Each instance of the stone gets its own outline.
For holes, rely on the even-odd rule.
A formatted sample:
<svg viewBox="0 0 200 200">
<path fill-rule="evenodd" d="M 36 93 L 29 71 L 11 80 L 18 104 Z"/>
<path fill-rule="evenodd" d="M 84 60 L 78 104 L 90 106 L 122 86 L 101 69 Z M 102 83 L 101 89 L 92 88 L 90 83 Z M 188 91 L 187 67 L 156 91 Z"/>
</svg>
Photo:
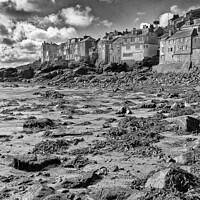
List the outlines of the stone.
<svg viewBox="0 0 200 200">
<path fill-rule="evenodd" d="M 57 165 L 61 163 L 61 162 L 57 157 L 53 157 L 47 156 L 49 157 L 43 156 L 25 155 L 21 155 L 23 156 L 17 156 L 13 158 L 13 161 L 11 165 L 16 169 L 26 171 L 39 171 L 46 167 L 50 165 Z"/>
<path fill-rule="evenodd" d="M 146 188 L 153 188 L 174 190 L 181 192 L 186 192 L 190 189 L 194 189 L 198 187 L 200 183 L 198 177 L 197 177 L 185 170 L 176 165 L 174 165 L 158 172 L 154 173 L 147 181 L 145 185 Z"/>
<path fill-rule="evenodd" d="M 140 191 L 136 191 L 138 192 L 134 192 L 131 196 L 129 196 L 127 200 L 137 200 L 141 198 L 145 198 L 146 194 L 147 193 Z"/>
<path fill-rule="evenodd" d="M 28 128 L 33 129 L 38 128 L 53 127 L 54 125 L 54 123 L 51 119 L 47 118 L 40 118 L 38 119 L 29 119 L 24 122 L 23 127 L 24 128 Z"/>
<path fill-rule="evenodd" d="M 199 128 L 200 120 L 196 118 L 189 116 L 181 116 L 183 117 L 178 117 L 175 121 L 175 123 L 184 131 L 186 131 L 190 132 L 199 130 Z"/>
<path fill-rule="evenodd" d="M 45 198 L 50 195 L 55 193 L 55 189 L 51 187 L 49 187 L 45 185 L 39 184 L 38 182 L 38 184 L 31 186 L 31 187 L 25 195 L 23 195 L 21 199 L 24 200 L 40 200 Z"/>
<path fill-rule="evenodd" d="M 132 113 L 131 109 L 127 106 L 124 106 L 120 108 L 116 113 L 117 114 L 132 114 Z"/>
<path fill-rule="evenodd" d="M 180 164 L 185 165 L 191 162 L 193 158 L 193 152 L 188 152 L 181 154 L 181 155 L 174 158 L 174 159 L 176 162 L 176 163 Z"/>
<path fill-rule="evenodd" d="M 156 173 L 151 177 L 148 179 L 145 185 L 145 187 L 150 187 L 163 189 L 166 185 L 166 177 L 170 170 L 170 168 L 167 168 L 167 169 L 160 171 Z"/>
<path fill-rule="evenodd" d="M 61 184 L 63 188 L 73 189 L 78 188 L 86 188 L 90 185 L 94 184 L 103 178 L 100 178 L 102 177 L 94 173 L 84 173 L 79 176 L 65 179 Z"/>
</svg>

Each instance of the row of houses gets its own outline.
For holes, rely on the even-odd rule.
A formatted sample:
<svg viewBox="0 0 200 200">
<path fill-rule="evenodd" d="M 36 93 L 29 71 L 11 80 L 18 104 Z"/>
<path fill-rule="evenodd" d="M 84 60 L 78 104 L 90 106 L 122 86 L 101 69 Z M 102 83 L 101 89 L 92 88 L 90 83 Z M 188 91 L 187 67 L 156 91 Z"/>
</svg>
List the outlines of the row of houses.
<svg viewBox="0 0 200 200">
<path fill-rule="evenodd" d="M 49 61 L 53 62 L 58 59 L 62 59 L 72 61 L 88 61 L 100 63 L 101 62 L 114 62 L 118 63 L 123 62 L 130 64 L 136 61 L 140 61 L 147 57 L 151 57 L 157 55 L 159 43 L 159 39 L 156 30 L 153 26 L 150 28 L 144 25 L 143 29 L 134 29 L 130 31 L 127 30 L 123 32 L 115 31 L 108 33 L 101 39 L 96 40 L 90 36 L 84 36 L 84 38 L 73 38 L 59 45 L 54 43 L 48 43 L 44 42 L 42 45 L 42 62 Z"/>
<path fill-rule="evenodd" d="M 54 43 L 48 43 L 44 42 L 42 45 L 42 62 L 49 61 L 53 62 L 59 58 L 70 61 L 89 61 L 94 63 L 107 62 L 126 63 L 130 66 L 137 61 L 141 61 L 145 58 L 150 58 L 159 54 L 159 64 L 178 63 L 191 63 L 200 64 L 200 9 L 196 9 L 188 12 L 183 16 L 175 15 L 168 22 L 168 26 L 164 28 L 158 26 L 159 23 L 155 23 L 149 27 L 145 26 L 141 29 L 136 29 L 134 28 L 130 31 L 126 30 L 122 32 L 116 30 L 107 34 L 101 39 L 95 39 L 90 36 L 85 36 L 82 38 L 73 38 L 59 45 Z"/>
</svg>

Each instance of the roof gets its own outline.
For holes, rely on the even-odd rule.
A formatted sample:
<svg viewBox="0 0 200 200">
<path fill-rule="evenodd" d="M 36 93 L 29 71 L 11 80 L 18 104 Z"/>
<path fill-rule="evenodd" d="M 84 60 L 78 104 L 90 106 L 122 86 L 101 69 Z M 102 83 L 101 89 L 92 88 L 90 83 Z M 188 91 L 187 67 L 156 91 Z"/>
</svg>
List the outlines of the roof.
<svg viewBox="0 0 200 200">
<path fill-rule="evenodd" d="M 113 44 L 117 44 L 122 42 L 123 38 L 121 37 L 117 38 L 113 43 Z"/>
<path fill-rule="evenodd" d="M 172 39 L 183 38 L 192 36 L 192 34 L 194 30 L 192 29 L 189 29 L 185 30 L 179 31 L 174 34 L 170 37 L 168 38 L 169 40 Z"/>
<path fill-rule="evenodd" d="M 163 34 L 160 38 L 162 39 L 160 40 L 164 40 L 168 39 L 169 35 L 169 33 L 167 33 Z"/>
</svg>

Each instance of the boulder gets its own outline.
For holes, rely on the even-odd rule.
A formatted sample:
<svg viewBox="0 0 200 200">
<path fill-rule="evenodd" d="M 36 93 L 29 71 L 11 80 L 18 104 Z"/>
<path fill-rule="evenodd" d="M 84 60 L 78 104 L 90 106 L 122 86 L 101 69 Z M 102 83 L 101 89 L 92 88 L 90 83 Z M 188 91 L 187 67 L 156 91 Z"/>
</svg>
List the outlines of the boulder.
<svg viewBox="0 0 200 200">
<path fill-rule="evenodd" d="M 170 168 L 167 168 L 167 169 L 160 171 L 156 173 L 151 177 L 148 179 L 145 185 L 145 187 L 149 187 L 158 188 L 162 189 L 165 188 L 166 184 L 166 177 L 170 170 Z"/>
<path fill-rule="evenodd" d="M 184 131 L 186 131 L 190 132 L 199 130 L 199 128 L 200 120 L 196 118 L 189 116 L 181 116 L 183 117 L 178 117 L 175 121 L 175 123 Z"/>
<path fill-rule="evenodd" d="M 29 119 L 24 122 L 23 127 L 24 128 L 34 129 L 38 128 L 43 129 L 41 128 L 52 127 L 54 126 L 54 123 L 51 119 L 47 118 L 40 118 L 38 119 Z"/>
<path fill-rule="evenodd" d="M 55 189 L 51 187 L 49 187 L 45 185 L 39 184 L 39 183 L 36 185 L 31 186 L 31 187 L 26 194 L 21 197 L 20 199 L 25 200 L 40 200 L 45 198 L 50 195 L 55 193 Z"/>
<path fill-rule="evenodd" d="M 198 178 L 192 174 L 176 166 L 172 166 L 172 167 L 164 169 L 160 171 L 155 173 L 153 176 L 148 179 L 145 185 L 145 187 L 149 188 L 149 187 L 161 189 L 168 189 L 173 191 L 186 192 L 190 189 L 193 189 L 199 187 L 200 183 Z"/>
<path fill-rule="evenodd" d="M 82 174 L 79 176 L 65 179 L 62 183 L 63 184 L 61 184 L 63 188 L 73 189 L 78 188 L 86 188 L 90 185 L 94 184 L 100 180 L 102 179 L 101 176 L 98 175 L 92 172 L 93 173 L 86 173 Z"/>
<path fill-rule="evenodd" d="M 174 159 L 176 162 L 176 163 L 180 164 L 185 165 L 191 162 L 193 158 L 193 154 L 194 156 L 193 152 L 186 152 L 182 154 L 181 155 L 174 158 Z"/>
<path fill-rule="evenodd" d="M 13 158 L 12 166 L 16 169 L 26 171 L 39 171 L 46 167 L 50 165 L 52 165 L 56 164 L 56 165 L 61 163 L 61 162 L 57 157 L 45 156 L 41 156 L 27 155 L 23 155 L 21 156 L 17 156 Z"/>
<path fill-rule="evenodd" d="M 127 106 L 124 106 L 120 108 L 116 113 L 117 114 L 132 114 L 132 113 L 131 109 Z"/>
<path fill-rule="evenodd" d="M 24 78 L 28 79 L 33 78 L 34 74 L 34 72 L 33 68 L 29 67 L 19 70 L 18 71 L 18 77 L 20 78 Z"/>
</svg>

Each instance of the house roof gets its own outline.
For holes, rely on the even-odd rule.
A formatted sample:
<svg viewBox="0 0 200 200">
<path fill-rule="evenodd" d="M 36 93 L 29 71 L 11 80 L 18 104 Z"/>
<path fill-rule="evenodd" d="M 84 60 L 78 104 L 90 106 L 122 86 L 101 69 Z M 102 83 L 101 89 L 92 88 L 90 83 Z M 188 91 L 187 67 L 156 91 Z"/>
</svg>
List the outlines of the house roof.
<svg viewBox="0 0 200 200">
<path fill-rule="evenodd" d="M 168 39 L 169 35 L 169 33 L 167 33 L 163 34 L 160 38 L 161 40 L 165 40 Z"/>
<path fill-rule="evenodd" d="M 185 30 L 179 31 L 174 34 L 170 37 L 169 36 L 168 40 L 173 39 L 181 38 L 188 37 L 192 36 L 192 34 L 194 30 L 192 29 L 189 29 Z"/>
<path fill-rule="evenodd" d="M 113 44 L 117 44 L 122 42 L 123 38 L 121 37 L 117 38 L 113 43 Z"/>
</svg>

